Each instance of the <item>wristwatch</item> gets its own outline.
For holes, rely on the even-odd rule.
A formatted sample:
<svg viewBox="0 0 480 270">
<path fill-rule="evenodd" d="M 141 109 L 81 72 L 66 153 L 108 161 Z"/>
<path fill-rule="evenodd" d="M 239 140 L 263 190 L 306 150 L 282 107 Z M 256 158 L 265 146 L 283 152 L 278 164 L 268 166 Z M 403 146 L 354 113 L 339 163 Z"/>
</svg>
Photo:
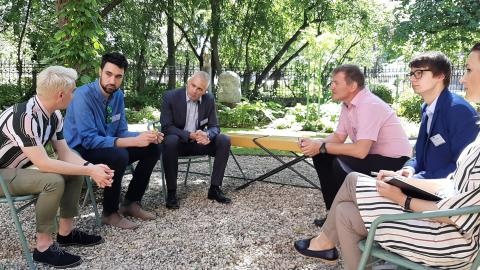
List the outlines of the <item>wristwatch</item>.
<svg viewBox="0 0 480 270">
<path fill-rule="evenodd" d="M 327 154 L 326 144 L 327 143 L 323 142 L 322 143 L 319 150 L 320 154 Z"/>
</svg>

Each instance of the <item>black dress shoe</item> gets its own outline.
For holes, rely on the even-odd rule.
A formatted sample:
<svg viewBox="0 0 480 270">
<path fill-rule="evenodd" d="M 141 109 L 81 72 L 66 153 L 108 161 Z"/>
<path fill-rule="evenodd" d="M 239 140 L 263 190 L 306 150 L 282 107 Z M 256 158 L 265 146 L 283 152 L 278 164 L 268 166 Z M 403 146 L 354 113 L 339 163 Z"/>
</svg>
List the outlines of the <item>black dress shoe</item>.
<svg viewBox="0 0 480 270">
<path fill-rule="evenodd" d="M 231 203 L 231 199 L 225 196 L 220 188 L 216 186 L 211 186 L 208 192 L 208 199 L 215 200 L 220 203 L 227 204 Z"/>
<path fill-rule="evenodd" d="M 169 192 L 167 195 L 166 203 L 166 207 L 169 209 L 179 209 L 179 206 L 178 201 L 176 195 L 176 193 Z"/>
<path fill-rule="evenodd" d="M 297 251 L 301 254 L 308 257 L 320 258 L 321 259 L 329 262 L 333 262 L 338 259 L 339 255 L 337 250 L 335 247 L 331 249 L 324 250 L 318 251 L 309 250 L 308 247 L 310 246 L 310 242 L 312 238 L 308 239 L 306 239 L 295 241 L 294 246 Z"/>
<path fill-rule="evenodd" d="M 314 219 L 314 222 L 313 220 L 314 225 L 318 227 L 322 227 L 324 224 L 326 220 L 326 218 L 317 218 L 319 219 Z"/>
</svg>

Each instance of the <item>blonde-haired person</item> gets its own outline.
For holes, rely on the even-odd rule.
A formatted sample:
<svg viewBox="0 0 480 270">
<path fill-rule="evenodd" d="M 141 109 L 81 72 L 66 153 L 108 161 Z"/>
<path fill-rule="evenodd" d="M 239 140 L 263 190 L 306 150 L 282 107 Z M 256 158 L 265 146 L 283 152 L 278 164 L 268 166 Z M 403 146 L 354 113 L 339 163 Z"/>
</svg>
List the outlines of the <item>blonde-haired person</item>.
<svg viewBox="0 0 480 270">
<path fill-rule="evenodd" d="M 37 94 L 25 102 L 13 105 L 4 111 L 0 116 L 0 154 L 0 174 L 7 184 L 12 195 L 39 194 L 35 207 L 36 221 L 36 247 L 33 254 L 34 261 L 51 266 L 63 268 L 77 266 L 82 262 L 80 257 L 69 253 L 58 247 L 71 245 L 88 246 L 99 244 L 103 242 L 102 236 L 91 235 L 74 228 L 73 217 L 78 216 L 78 202 L 80 195 L 83 175 L 89 175 L 101 188 L 111 186 L 113 172 L 108 166 L 101 164 L 94 165 L 87 162 L 69 149 L 63 137 L 63 119 L 59 110 L 65 109 L 71 101 L 76 85 L 77 73 L 74 69 L 58 66 L 51 66 L 40 72 L 37 78 Z M 52 144 L 59 159 L 53 159 L 49 157 L 44 147 L 48 142 Z M 58 231 L 55 244 L 52 235 L 55 231 L 54 219 L 60 207 L 60 215 Z M 4 195 L 0 189 L 0 196 Z"/>
<path fill-rule="evenodd" d="M 429 180 L 429 185 L 437 184 L 438 190 L 447 195 L 438 202 L 429 201 L 408 197 L 398 188 L 381 181 L 386 177 L 395 173 L 391 171 L 381 171 L 377 179 L 356 173 L 349 174 L 337 195 L 321 232 L 317 237 L 296 241 L 294 247 L 303 255 L 333 261 L 339 257 L 335 246 L 341 247 L 345 270 L 357 269 L 361 254 L 357 245 L 358 241 L 365 238 L 372 221 L 382 214 L 394 214 L 409 211 L 418 212 L 451 209 L 480 204 L 480 142 L 479 136 L 463 150 L 458 159 L 456 171 L 445 179 Z M 408 220 L 382 223 L 378 228 L 375 240 L 384 248 L 419 263 L 443 269 L 469 269 L 479 249 L 478 241 L 480 234 L 480 216 L 475 214 L 430 220 Z M 468 100 L 480 102 L 480 42 L 472 48 L 467 60 L 466 72 L 461 81 L 465 86 Z M 420 183 L 426 181 L 411 179 Z"/>
</svg>

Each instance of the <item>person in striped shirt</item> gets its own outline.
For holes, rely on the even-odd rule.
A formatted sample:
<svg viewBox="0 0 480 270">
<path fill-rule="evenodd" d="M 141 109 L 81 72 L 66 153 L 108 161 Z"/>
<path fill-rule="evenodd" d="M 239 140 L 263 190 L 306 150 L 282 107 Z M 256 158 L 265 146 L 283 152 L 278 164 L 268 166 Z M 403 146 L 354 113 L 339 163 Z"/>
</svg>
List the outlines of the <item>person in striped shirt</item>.
<svg viewBox="0 0 480 270">
<path fill-rule="evenodd" d="M 356 269 L 362 254 L 357 245 L 360 240 L 365 238 L 372 222 L 381 215 L 403 213 L 408 211 L 419 212 L 452 209 L 480 204 L 480 137 L 478 137 L 464 149 L 458 158 L 456 170 L 446 178 L 426 181 L 413 178 L 408 179 L 419 184 L 426 183 L 430 191 L 443 194 L 442 200 L 436 202 L 409 197 L 398 188 L 383 181 L 387 177 L 396 174 L 391 171 L 381 171 L 376 179 L 357 173 L 349 174 L 333 202 L 332 208 L 320 233 L 317 237 L 295 241 L 294 248 L 303 255 L 334 262 L 338 257 L 336 246 L 341 247 L 345 269 Z M 480 225 L 480 217 L 477 213 L 467 215 L 419 220 L 408 220 L 382 223 L 376 231 L 375 240 L 385 249 L 423 265 L 445 269 L 469 269 L 479 249 Z M 467 60 L 466 72 L 461 81 L 466 89 L 466 99 L 480 103 L 480 42 L 472 48 Z"/>
<path fill-rule="evenodd" d="M 102 164 L 93 165 L 88 162 L 72 151 L 67 145 L 63 137 L 63 120 L 60 110 L 65 109 L 71 101 L 73 93 L 76 87 L 77 72 L 72 69 L 59 66 L 51 66 L 40 72 L 37 79 L 36 95 L 25 102 L 13 105 L 5 110 L 0 116 L 0 174 L 6 183 L 12 195 L 20 195 L 39 194 L 35 207 L 36 221 L 36 247 L 33 253 L 33 260 L 50 266 L 65 268 L 79 265 L 82 261 L 80 257 L 69 253 L 58 247 L 71 245 L 88 246 L 100 244 L 104 241 L 101 236 L 91 235 L 74 228 L 73 217 L 78 215 L 78 206 L 83 180 L 83 175 L 88 175 L 102 188 L 111 186 L 114 172 L 107 166 Z M 56 244 L 52 238 L 52 234 L 56 232 L 54 222 L 59 207 L 60 216 Z M 59 159 L 51 158 L 47 153 L 45 147 L 50 141 Z M 0 197 L 4 195 L 4 191 L 0 188 Z"/>
</svg>

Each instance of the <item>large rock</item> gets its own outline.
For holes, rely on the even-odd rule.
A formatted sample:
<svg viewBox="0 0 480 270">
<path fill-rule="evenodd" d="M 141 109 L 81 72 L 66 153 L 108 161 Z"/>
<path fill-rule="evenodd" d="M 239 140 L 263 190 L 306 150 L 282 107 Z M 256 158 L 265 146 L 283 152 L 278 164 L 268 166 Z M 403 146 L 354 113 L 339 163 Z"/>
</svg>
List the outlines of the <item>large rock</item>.
<svg viewBox="0 0 480 270">
<path fill-rule="evenodd" d="M 218 96 L 218 101 L 222 103 L 235 104 L 241 102 L 241 84 L 239 75 L 232 71 L 226 71 L 219 75 L 218 82 L 219 89 L 217 94 Z"/>
</svg>

